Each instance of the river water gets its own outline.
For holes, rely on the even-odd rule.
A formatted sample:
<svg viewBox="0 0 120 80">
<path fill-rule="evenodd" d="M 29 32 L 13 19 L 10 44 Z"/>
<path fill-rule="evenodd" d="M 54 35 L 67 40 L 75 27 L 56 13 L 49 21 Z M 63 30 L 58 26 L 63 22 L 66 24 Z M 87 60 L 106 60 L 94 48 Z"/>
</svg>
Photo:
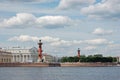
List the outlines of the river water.
<svg viewBox="0 0 120 80">
<path fill-rule="evenodd" d="M 0 80 L 120 80 L 120 67 L 0 67 Z"/>
</svg>

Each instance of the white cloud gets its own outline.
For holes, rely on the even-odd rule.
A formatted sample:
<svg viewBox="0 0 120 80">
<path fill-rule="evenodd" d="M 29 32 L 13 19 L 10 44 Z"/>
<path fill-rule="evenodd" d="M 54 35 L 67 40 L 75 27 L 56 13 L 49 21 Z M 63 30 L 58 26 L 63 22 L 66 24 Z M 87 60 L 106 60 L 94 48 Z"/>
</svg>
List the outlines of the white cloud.
<svg viewBox="0 0 120 80">
<path fill-rule="evenodd" d="M 63 40 L 59 38 L 58 38 L 47 36 L 43 37 L 40 38 L 40 39 L 46 42 L 49 42 L 51 46 L 65 46 L 78 45 L 82 43 L 82 41 L 78 40 L 80 41 L 76 40 L 71 41 L 67 40 Z"/>
<path fill-rule="evenodd" d="M 21 36 L 16 36 L 9 39 L 7 40 L 10 41 L 19 41 L 23 42 L 30 41 L 38 41 L 40 39 L 37 37 L 26 35 L 19 35 Z"/>
<path fill-rule="evenodd" d="M 109 35 L 113 33 L 113 31 L 111 30 L 105 30 L 101 28 L 97 28 L 91 33 L 98 35 Z"/>
<path fill-rule="evenodd" d="M 49 42 L 55 42 L 61 40 L 58 38 L 54 38 L 49 36 L 45 36 L 40 38 L 42 41 Z"/>
<path fill-rule="evenodd" d="M 50 36 L 39 37 L 26 35 L 19 35 L 21 36 L 16 36 L 9 39 L 7 40 L 10 41 L 19 41 L 23 42 L 30 41 L 35 41 L 35 42 L 39 40 L 40 39 L 44 42 L 48 42 L 51 46 L 68 46 L 73 45 L 80 44 L 83 42 L 81 41 L 74 40 L 72 41 L 63 40 L 59 38 L 50 37 Z M 61 45 L 61 44 L 62 44 L 63 45 Z"/>
<path fill-rule="evenodd" d="M 73 41 L 60 40 L 52 43 L 50 44 L 53 46 L 69 46 L 74 45 L 78 45 L 82 43 L 82 41 L 73 40 Z"/>
<path fill-rule="evenodd" d="M 34 25 L 34 27 L 39 27 L 54 28 L 58 28 L 68 26 L 70 26 L 73 22 L 69 17 L 65 16 L 47 16 L 35 17 L 34 15 L 27 13 L 20 13 L 16 14 L 16 16 L 14 16 L 8 19 L 4 19 L 1 23 L 0 21 L 0 27 L 10 27 L 8 28 L 13 27 L 17 27 L 22 28 L 20 27 L 24 28 L 22 27 L 26 28 L 24 27 L 30 27 Z"/>
<path fill-rule="evenodd" d="M 120 48 L 120 44 L 112 44 L 107 46 L 110 48 L 117 48 L 115 47 Z"/>
<path fill-rule="evenodd" d="M 85 40 L 84 43 L 95 45 L 101 45 L 112 44 L 114 42 L 112 41 L 108 41 L 107 39 L 103 39 L 99 38 L 99 39 Z"/>
<path fill-rule="evenodd" d="M 94 46 L 88 46 L 83 49 L 85 50 L 94 50 L 98 47 Z"/>
<path fill-rule="evenodd" d="M 42 2 L 40 3 L 47 2 L 51 2 L 55 0 L 48 0 L 50 1 L 46 0 L 0 0 L 0 1 L 5 2 Z"/>
<path fill-rule="evenodd" d="M 94 0 L 61 0 L 58 6 L 59 9 L 70 9 L 80 7 L 87 5 L 92 4 L 96 1 Z"/>
<path fill-rule="evenodd" d="M 114 56 L 120 56 L 119 54 L 120 52 L 120 44 L 116 43 L 118 44 L 112 44 L 107 46 L 105 49 L 101 50 L 102 52 L 103 50 L 104 54 L 108 55 L 107 56 L 111 56 L 109 55 Z M 110 54 L 108 54 L 108 53 L 109 53 Z"/>
<path fill-rule="evenodd" d="M 36 21 L 36 23 L 41 25 L 42 26 L 49 27 L 47 28 L 51 28 L 54 27 L 52 28 L 57 27 L 55 28 L 60 27 L 64 27 L 70 25 L 70 23 L 73 21 L 71 19 L 65 16 L 45 16 L 38 18 Z"/>
<path fill-rule="evenodd" d="M 78 54 L 76 53 L 78 52 L 73 52 L 77 50 L 76 48 L 80 47 L 79 48 L 81 49 L 81 53 L 84 54 L 88 54 L 99 53 L 107 55 L 109 51 L 109 55 L 111 50 L 117 50 L 115 51 L 117 55 L 117 51 L 119 51 L 119 46 L 117 45 L 115 45 L 112 43 L 113 42 L 106 39 L 97 39 L 81 40 L 67 40 L 61 39 L 57 37 L 45 36 L 41 37 L 35 36 L 25 35 L 21 35 L 19 36 L 12 37 L 9 39 L 7 40 L 12 42 L 11 43 L 16 41 L 21 42 L 25 42 L 27 43 L 29 41 L 33 41 L 30 43 L 35 42 L 36 44 L 39 40 L 43 40 L 42 41 L 44 44 L 44 46 L 43 46 L 46 52 L 51 53 L 58 54 L 59 56 L 59 53 L 72 53 L 73 56 L 74 54 L 74 53 Z M 59 52 L 54 52 L 54 51 L 58 51 Z M 113 51 L 112 52 L 113 54 Z"/>
<path fill-rule="evenodd" d="M 9 41 L 19 41 L 23 42 L 28 41 L 35 41 L 35 42 L 39 40 L 40 39 L 44 42 L 46 42 L 53 46 L 69 46 L 73 45 L 86 44 L 99 45 L 106 45 L 114 43 L 111 41 L 109 41 L 105 39 L 97 39 L 85 40 L 81 41 L 83 40 L 73 40 L 71 41 L 67 40 L 63 40 L 59 38 L 52 37 L 48 36 L 40 37 L 25 35 L 19 35 L 21 36 L 16 36 L 9 39 Z"/>
<path fill-rule="evenodd" d="M 102 2 L 100 3 L 96 3 L 98 4 L 91 5 L 87 7 L 85 7 L 81 9 L 81 13 L 86 14 L 84 15 L 88 15 L 88 17 L 90 17 L 99 19 L 108 18 L 106 19 L 110 18 L 115 19 L 119 19 L 120 17 L 119 13 L 120 15 L 120 8 L 119 10 L 120 6 L 119 3 L 120 5 L 120 0 L 102 0 Z"/>
<path fill-rule="evenodd" d="M 25 24 L 29 25 L 33 24 L 36 18 L 34 18 L 36 17 L 31 14 L 27 13 L 19 13 L 17 14 L 15 15 L 17 16 L 14 16 L 8 19 L 4 19 L 1 23 L 0 21 L 0 27 L 11 27 L 20 26 L 20 24 L 22 28 L 22 25 L 27 25 Z"/>
</svg>

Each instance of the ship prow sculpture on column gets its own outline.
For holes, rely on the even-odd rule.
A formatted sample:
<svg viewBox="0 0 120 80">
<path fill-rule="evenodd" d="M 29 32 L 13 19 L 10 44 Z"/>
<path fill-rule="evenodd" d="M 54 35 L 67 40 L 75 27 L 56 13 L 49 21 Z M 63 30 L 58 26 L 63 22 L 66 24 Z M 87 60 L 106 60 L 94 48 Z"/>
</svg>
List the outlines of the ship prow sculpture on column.
<svg viewBox="0 0 120 80">
<path fill-rule="evenodd" d="M 38 62 L 43 62 L 42 55 L 42 44 L 43 44 L 40 39 L 38 45 L 39 45 L 38 52 Z"/>
</svg>

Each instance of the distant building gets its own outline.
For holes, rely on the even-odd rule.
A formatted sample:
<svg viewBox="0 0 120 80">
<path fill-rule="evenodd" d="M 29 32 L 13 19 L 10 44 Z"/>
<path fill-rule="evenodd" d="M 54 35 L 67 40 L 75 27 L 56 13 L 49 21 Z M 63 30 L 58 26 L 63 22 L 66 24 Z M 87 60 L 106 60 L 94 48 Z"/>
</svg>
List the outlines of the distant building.
<svg viewBox="0 0 120 80">
<path fill-rule="evenodd" d="M 55 57 L 52 56 L 47 54 L 43 54 L 43 62 L 54 62 L 55 61 Z"/>
<path fill-rule="evenodd" d="M 3 51 L 10 52 L 12 55 L 12 61 L 10 62 L 23 62 L 21 63 L 30 62 L 37 62 L 38 56 L 38 52 L 37 48 L 33 47 L 34 48 L 24 49 L 23 49 L 19 47 L 15 47 L 13 48 L 3 49 Z"/>
<path fill-rule="evenodd" d="M 1 51 L 1 48 L 0 50 L 0 63 L 11 63 L 12 61 L 12 54 L 9 52 Z"/>
<path fill-rule="evenodd" d="M 117 57 L 117 62 L 120 62 L 120 56 Z"/>
</svg>

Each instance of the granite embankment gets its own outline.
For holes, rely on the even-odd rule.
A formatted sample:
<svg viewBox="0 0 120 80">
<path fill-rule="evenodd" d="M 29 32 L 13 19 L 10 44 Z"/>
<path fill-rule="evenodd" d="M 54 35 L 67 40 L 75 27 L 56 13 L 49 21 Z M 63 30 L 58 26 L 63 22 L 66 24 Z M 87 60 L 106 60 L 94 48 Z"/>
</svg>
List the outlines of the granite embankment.
<svg viewBox="0 0 120 80">
<path fill-rule="evenodd" d="M 76 67 L 102 67 L 113 66 L 117 66 L 119 64 L 115 63 L 103 63 L 97 62 L 99 63 L 61 63 L 61 66 L 64 67 L 69 67 L 67 66 Z"/>
<path fill-rule="evenodd" d="M 61 66 L 60 63 L 43 63 L 39 62 L 41 63 L 0 63 L 0 67 L 58 67 L 56 66 L 60 67 Z"/>
<path fill-rule="evenodd" d="M 0 63 L 0 67 L 101 67 L 114 66 L 120 66 L 116 63 Z"/>
<path fill-rule="evenodd" d="M 0 63 L 0 67 L 49 67 L 49 64 L 47 63 Z"/>
</svg>

